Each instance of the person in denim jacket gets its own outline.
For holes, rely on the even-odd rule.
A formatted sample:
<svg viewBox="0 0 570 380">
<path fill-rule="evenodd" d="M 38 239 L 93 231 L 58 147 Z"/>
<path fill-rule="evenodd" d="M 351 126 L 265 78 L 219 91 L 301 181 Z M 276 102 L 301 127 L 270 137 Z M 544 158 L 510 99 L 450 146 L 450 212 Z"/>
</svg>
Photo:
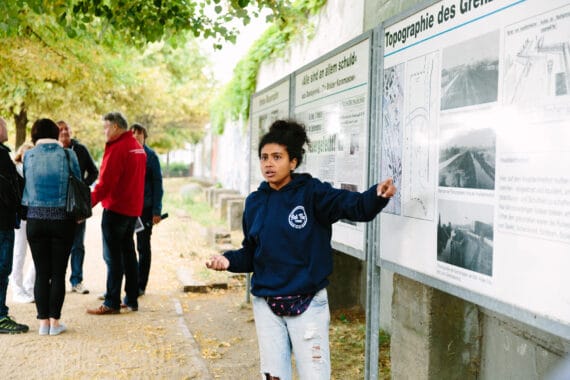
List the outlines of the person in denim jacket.
<svg viewBox="0 0 570 380">
<path fill-rule="evenodd" d="M 271 126 L 269 132 L 262 137 L 258 149 L 261 170 L 264 178 L 258 189 L 247 197 L 243 217 L 243 240 L 241 248 L 213 256 L 205 265 L 211 269 L 242 273 L 253 272 L 251 279 L 252 302 L 259 347 L 261 372 L 266 380 L 288 380 L 292 378 L 292 353 L 295 357 L 295 364 L 300 379 L 330 380 L 329 326 L 330 315 L 326 288 L 333 264 L 331 241 L 333 224 L 342 219 L 364 222 L 372 220 L 387 204 L 396 191 L 391 178 L 373 185 L 362 193 L 335 188 L 306 173 L 293 173 L 301 163 L 309 140 L 304 126 L 293 121 L 276 120 Z"/>
<path fill-rule="evenodd" d="M 52 119 L 39 119 L 32 125 L 31 136 L 35 147 L 27 152 L 24 158 L 24 172 L 25 184 L 22 204 L 27 207 L 27 236 L 36 270 L 36 278 L 34 291 L 40 335 L 58 335 L 66 330 L 66 326 L 60 322 L 62 308 L 65 296 L 65 276 L 70 252 L 73 242 L 77 222 L 66 211 L 67 188 L 70 168 L 74 177 L 81 178 L 77 156 L 73 151 L 69 151 L 69 165 L 64 149 L 58 140 L 59 128 Z"/>
</svg>

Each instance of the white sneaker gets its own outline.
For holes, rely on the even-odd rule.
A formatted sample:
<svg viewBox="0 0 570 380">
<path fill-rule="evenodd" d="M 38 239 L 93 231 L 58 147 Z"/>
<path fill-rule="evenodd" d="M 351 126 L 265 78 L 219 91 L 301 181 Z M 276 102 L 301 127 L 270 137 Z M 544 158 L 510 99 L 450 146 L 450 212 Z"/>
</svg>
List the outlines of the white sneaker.
<svg viewBox="0 0 570 380">
<path fill-rule="evenodd" d="M 72 286 L 71 291 L 74 292 L 81 294 L 88 294 L 89 292 L 89 290 L 81 283 L 76 284 L 78 285 Z"/>
</svg>

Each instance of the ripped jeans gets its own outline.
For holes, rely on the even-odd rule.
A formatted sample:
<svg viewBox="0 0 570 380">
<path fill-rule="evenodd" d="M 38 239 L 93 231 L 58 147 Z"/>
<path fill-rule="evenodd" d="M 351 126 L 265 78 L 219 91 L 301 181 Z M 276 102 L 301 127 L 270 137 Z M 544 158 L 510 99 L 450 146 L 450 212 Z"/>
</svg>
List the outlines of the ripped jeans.
<svg viewBox="0 0 570 380">
<path fill-rule="evenodd" d="M 283 317 L 276 316 L 269 307 L 264 298 L 252 296 L 253 309 L 260 353 L 260 367 L 263 380 L 267 375 L 282 380 L 292 380 L 292 352 L 294 356 L 298 375 L 300 380 L 330 380 L 330 371 L 329 330 L 330 316 L 327 292 L 325 288 L 316 293 L 307 310 L 299 316 Z"/>
</svg>

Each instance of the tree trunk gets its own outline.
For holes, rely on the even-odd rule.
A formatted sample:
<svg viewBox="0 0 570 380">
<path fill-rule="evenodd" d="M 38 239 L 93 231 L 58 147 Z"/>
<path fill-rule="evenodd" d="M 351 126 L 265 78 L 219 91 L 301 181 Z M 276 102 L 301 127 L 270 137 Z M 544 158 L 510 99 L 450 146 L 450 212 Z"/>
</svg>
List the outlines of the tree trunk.
<svg viewBox="0 0 570 380">
<path fill-rule="evenodd" d="M 167 175 L 165 176 L 169 177 L 171 176 L 170 173 L 170 166 L 169 168 L 170 162 L 170 151 L 168 151 L 166 155 L 166 171 Z"/>
<path fill-rule="evenodd" d="M 16 149 L 23 144 L 26 140 L 26 129 L 28 121 L 27 110 L 25 104 L 21 104 L 20 111 L 17 115 L 16 113 L 13 114 L 16 127 L 16 140 L 15 145 Z"/>
</svg>

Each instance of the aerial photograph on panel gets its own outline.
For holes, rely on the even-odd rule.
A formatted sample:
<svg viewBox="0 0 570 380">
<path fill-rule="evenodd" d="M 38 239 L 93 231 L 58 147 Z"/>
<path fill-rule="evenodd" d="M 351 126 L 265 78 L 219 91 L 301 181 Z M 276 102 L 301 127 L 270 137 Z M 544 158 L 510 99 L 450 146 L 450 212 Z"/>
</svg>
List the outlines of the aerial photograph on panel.
<svg viewBox="0 0 570 380">
<path fill-rule="evenodd" d="M 444 49 L 442 55 L 441 92 L 441 110 L 445 110 L 493 102 L 497 101 L 498 94 L 499 52 L 499 31 L 497 30 Z"/>
<path fill-rule="evenodd" d="M 439 200 L 438 210 L 439 212 L 437 234 L 437 260 L 445 263 L 490 276 L 492 276 L 493 268 L 493 205 L 475 204 L 446 200 Z"/>
<path fill-rule="evenodd" d="M 450 187 L 495 190 L 496 135 L 493 129 L 489 128 L 478 129 L 456 128 L 442 128 L 440 144 L 439 169 L 439 187 Z"/>
</svg>

